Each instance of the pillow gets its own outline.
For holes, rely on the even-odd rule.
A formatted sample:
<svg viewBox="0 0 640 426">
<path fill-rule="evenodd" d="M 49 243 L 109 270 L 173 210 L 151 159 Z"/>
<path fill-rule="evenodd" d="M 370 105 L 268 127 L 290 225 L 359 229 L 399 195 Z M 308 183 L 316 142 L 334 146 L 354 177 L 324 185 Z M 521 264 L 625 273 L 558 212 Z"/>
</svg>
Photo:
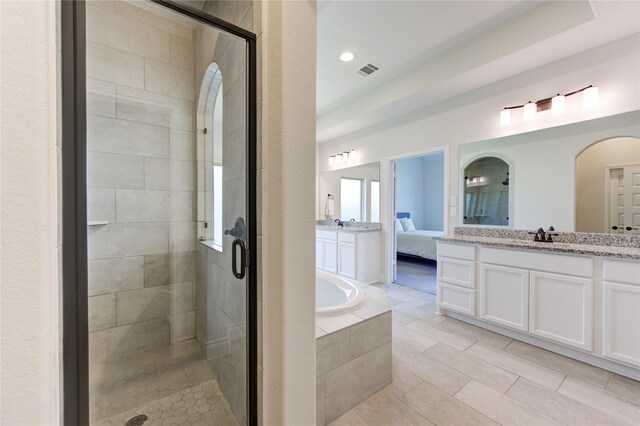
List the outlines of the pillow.
<svg viewBox="0 0 640 426">
<path fill-rule="evenodd" d="M 411 218 L 402 218 L 404 219 L 400 219 L 402 225 L 404 229 L 404 231 L 408 232 L 410 231 L 414 231 L 417 229 L 416 228 Z"/>
<path fill-rule="evenodd" d="M 396 232 L 404 232 L 404 228 L 400 219 L 396 218 Z"/>
</svg>

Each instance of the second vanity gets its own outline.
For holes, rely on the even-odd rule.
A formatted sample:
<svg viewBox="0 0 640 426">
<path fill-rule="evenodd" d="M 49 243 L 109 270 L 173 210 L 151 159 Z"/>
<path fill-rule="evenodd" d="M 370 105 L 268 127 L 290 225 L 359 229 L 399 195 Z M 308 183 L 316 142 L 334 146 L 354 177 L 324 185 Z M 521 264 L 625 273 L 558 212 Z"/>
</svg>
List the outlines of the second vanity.
<svg viewBox="0 0 640 426">
<path fill-rule="evenodd" d="M 316 267 L 320 269 L 365 283 L 371 283 L 378 282 L 380 278 L 379 262 L 380 232 L 380 223 L 348 222 L 342 227 L 321 222 L 316 225 Z"/>
<path fill-rule="evenodd" d="M 576 359 L 596 365 L 635 379 L 640 379 L 640 249 L 635 238 L 619 238 L 621 246 L 608 246 L 601 241 L 569 241 L 573 238 L 588 238 L 590 234 L 563 234 L 567 243 L 534 243 L 522 235 L 496 235 L 489 229 L 474 231 L 457 228 L 452 238 L 438 238 L 438 308 L 442 313 Z"/>
</svg>

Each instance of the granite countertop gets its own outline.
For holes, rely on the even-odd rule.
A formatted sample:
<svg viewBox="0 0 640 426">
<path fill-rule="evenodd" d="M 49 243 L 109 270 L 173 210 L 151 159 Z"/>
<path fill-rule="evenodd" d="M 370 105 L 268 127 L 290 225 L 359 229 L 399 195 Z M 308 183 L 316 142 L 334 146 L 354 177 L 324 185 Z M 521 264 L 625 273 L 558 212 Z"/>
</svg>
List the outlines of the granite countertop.
<svg viewBox="0 0 640 426">
<path fill-rule="evenodd" d="M 490 246 L 532 250 L 594 256 L 614 257 L 615 258 L 640 260 L 640 247 L 621 247 L 601 245 L 577 244 L 556 242 L 552 243 L 536 242 L 529 240 L 462 235 L 455 235 L 452 237 L 434 237 L 435 240 L 446 242 L 469 244 L 476 244 Z"/>
<path fill-rule="evenodd" d="M 376 232 L 381 230 L 379 224 L 377 227 L 373 226 L 349 225 L 345 223 L 345 227 L 340 227 L 336 225 L 316 225 L 316 230 L 320 230 L 333 231 L 353 233 L 360 232 Z"/>
</svg>

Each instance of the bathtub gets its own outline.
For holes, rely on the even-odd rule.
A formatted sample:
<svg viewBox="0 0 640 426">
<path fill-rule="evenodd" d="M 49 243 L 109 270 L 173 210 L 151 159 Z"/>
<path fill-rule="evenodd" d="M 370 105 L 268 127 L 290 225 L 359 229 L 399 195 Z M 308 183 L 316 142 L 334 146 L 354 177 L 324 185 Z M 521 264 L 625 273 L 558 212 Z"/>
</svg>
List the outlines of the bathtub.
<svg viewBox="0 0 640 426">
<path fill-rule="evenodd" d="M 316 270 L 316 314 L 334 314 L 349 310 L 362 303 L 365 299 L 364 291 L 348 280 L 333 274 L 320 270 Z"/>
</svg>

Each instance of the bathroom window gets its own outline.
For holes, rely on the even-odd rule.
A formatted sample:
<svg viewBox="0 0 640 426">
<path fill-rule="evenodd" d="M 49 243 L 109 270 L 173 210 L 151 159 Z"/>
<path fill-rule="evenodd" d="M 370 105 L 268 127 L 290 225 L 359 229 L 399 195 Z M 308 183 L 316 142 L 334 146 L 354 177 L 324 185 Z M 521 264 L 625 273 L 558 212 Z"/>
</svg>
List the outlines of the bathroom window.
<svg viewBox="0 0 640 426">
<path fill-rule="evenodd" d="M 340 199 L 341 220 L 346 221 L 353 219 L 357 221 L 362 221 L 363 205 L 363 179 L 347 178 L 343 177 L 341 180 L 341 201 Z"/>
<path fill-rule="evenodd" d="M 371 191 L 370 195 L 371 205 L 371 215 L 370 222 L 380 222 L 380 181 L 371 181 Z"/>
</svg>

